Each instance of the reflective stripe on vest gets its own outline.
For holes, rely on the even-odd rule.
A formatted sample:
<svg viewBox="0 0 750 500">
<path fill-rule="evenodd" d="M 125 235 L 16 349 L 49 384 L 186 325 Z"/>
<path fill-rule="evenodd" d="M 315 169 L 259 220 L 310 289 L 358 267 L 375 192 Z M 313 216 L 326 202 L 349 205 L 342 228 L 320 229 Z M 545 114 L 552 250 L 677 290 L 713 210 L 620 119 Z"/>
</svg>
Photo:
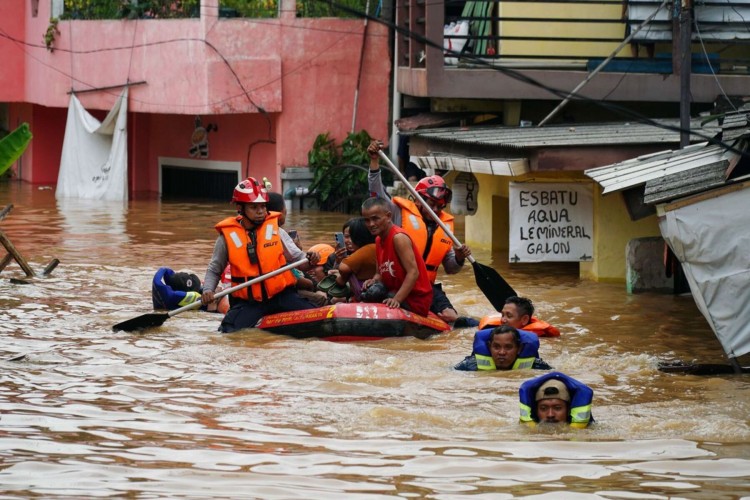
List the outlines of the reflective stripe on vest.
<svg viewBox="0 0 750 500">
<path fill-rule="evenodd" d="M 453 245 L 452 241 L 438 224 L 433 236 L 429 254 L 425 257 L 424 253 L 427 246 L 427 227 L 415 203 L 404 198 L 394 197 L 392 201 L 401 209 L 402 228 L 411 238 L 425 262 L 430 282 L 434 283 L 437 276 L 437 271 L 445 256 L 451 249 Z M 440 220 L 446 224 L 450 230 L 454 231 L 454 217 L 442 210 L 439 215 Z"/>
<path fill-rule="evenodd" d="M 591 404 L 587 405 L 571 408 L 570 412 L 571 420 L 571 425 L 577 424 L 585 426 L 589 423 L 591 415 Z"/>
<path fill-rule="evenodd" d="M 527 423 L 534 424 L 532 417 L 532 409 L 528 406 L 521 402 L 519 403 L 520 409 L 520 421 L 523 423 Z"/>
<path fill-rule="evenodd" d="M 240 283 L 274 270 L 287 264 L 283 254 L 283 246 L 280 238 L 277 224 L 279 213 L 275 212 L 270 212 L 261 226 L 255 229 L 257 239 L 255 248 L 258 259 L 258 264 L 254 264 L 250 261 L 247 251 L 247 245 L 250 241 L 247 232 L 240 222 L 241 217 L 231 217 L 223 220 L 216 225 L 217 231 L 223 235 L 227 247 L 232 281 Z M 291 272 L 288 271 L 232 293 L 232 296 L 241 299 L 249 299 L 248 287 L 252 290 L 252 298 L 256 301 L 263 301 L 263 289 L 269 299 L 284 289 L 295 284 L 296 280 Z"/>
<path fill-rule="evenodd" d="M 177 305 L 181 307 L 192 303 L 197 301 L 201 299 L 201 294 L 197 292 L 191 291 L 187 292 L 186 291 L 186 295 Z"/>
<path fill-rule="evenodd" d="M 477 370 L 497 370 L 493 357 L 476 353 L 475 352 L 475 357 L 477 364 Z M 517 358 L 511 368 L 511 370 L 524 369 L 531 369 L 536 358 L 532 357 L 530 358 Z"/>
<path fill-rule="evenodd" d="M 477 370 L 496 370 L 496 367 L 493 358 L 489 356 L 479 354 L 475 354 L 475 358 L 477 363 Z"/>
</svg>

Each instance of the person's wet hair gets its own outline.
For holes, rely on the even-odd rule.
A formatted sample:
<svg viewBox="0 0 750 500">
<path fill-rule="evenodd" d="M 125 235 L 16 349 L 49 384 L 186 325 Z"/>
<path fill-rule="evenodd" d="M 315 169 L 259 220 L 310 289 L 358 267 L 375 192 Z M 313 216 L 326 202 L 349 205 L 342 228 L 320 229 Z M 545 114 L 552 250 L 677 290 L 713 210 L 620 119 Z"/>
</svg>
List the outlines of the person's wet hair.
<svg viewBox="0 0 750 500">
<path fill-rule="evenodd" d="M 366 228 L 365 219 L 360 217 L 361 218 L 355 218 L 350 220 L 349 231 L 350 238 L 355 245 L 360 248 L 368 244 L 375 242 L 375 236 Z"/>
<path fill-rule="evenodd" d="M 268 201 L 266 205 L 268 211 L 281 212 L 285 209 L 285 205 L 283 196 L 279 193 L 275 192 L 268 192 Z"/>
<path fill-rule="evenodd" d="M 489 343 L 492 343 L 495 335 L 510 333 L 513 335 L 513 341 L 516 346 L 521 346 L 521 337 L 519 331 L 515 328 L 507 325 L 503 325 L 493 329 L 489 338 Z"/>
<path fill-rule="evenodd" d="M 512 304 L 516 305 L 518 312 L 520 316 L 528 315 L 530 319 L 533 315 L 535 309 L 533 304 L 531 300 L 527 298 L 515 296 L 511 296 L 506 299 L 505 304 Z"/>
</svg>

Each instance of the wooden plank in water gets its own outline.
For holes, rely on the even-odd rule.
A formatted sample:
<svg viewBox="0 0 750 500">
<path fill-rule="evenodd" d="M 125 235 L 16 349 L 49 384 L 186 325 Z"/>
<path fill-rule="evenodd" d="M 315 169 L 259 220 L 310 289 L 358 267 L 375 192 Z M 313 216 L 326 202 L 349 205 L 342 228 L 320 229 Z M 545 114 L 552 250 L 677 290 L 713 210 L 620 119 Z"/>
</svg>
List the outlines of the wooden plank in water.
<svg viewBox="0 0 750 500">
<path fill-rule="evenodd" d="M 36 276 L 34 272 L 29 265 L 22 255 L 18 251 L 2 230 L 0 230 L 0 243 L 5 247 L 9 254 L 13 257 L 23 270 L 27 276 L 32 277 Z"/>
</svg>

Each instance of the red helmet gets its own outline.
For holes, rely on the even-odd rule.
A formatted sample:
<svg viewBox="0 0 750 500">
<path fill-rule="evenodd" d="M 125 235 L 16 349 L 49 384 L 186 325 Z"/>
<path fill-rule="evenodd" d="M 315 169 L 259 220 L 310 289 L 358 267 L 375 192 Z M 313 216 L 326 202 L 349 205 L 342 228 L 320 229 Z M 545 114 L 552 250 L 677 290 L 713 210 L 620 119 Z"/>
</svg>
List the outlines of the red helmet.
<svg viewBox="0 0 750 500">
<path fill-rule="evenodd" d="M 433 175 L 422 179 L 416 184 L 415 189 L 422 197 L 428 198 L 436 202 L 441 208 L 446 206 L 452 200 L 452 192 L 447 186 L 443 178 L 437 175 Z"/>
<path fill-rule="evenodd" d="M 235 187 L 232 198 L 232 202 L 239 203 L 267 203 L 269 199 L 267 190 L 264 185 L 260 183 L 253 177 L 248 177 L 247 179 L 241 182 Z"/>
</svg>

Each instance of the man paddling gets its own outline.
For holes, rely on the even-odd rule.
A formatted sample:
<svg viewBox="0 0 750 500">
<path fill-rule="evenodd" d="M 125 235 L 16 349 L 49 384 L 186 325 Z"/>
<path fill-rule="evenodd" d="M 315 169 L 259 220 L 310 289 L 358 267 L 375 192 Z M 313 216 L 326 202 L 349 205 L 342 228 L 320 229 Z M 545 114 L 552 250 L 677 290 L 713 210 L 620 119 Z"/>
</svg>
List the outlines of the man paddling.
<svg viewBox="0 0 750 500">
<path fill-rule="evenodd" d="M 369 232 L 376 236 L 376 250 L 377 272 L 371 280 L 364 281 L 365 290 L 376 282 L 383 282 L 390 296 L 382 301 L 390 308 L 403 308 L 426 317 L 430 310 L 433 290 L 427 275 L 425 264 L 410 237 L 400 228 L 393 224 L 388 201 L 382 198 L 369 198 L 362 204 L 362 214 Z"/>
<path fill-rule="evenodd" d="M 400 197 L 395 197 L 391 200 L 384 187 L 381 178 L 378 152 L 384 147 L 381 141 L 372 141 L 367 150 L 370 157 L 370 168 L 368 178 L 368 185 L 371 195 L 387 200 L 394 224 L 402 228 L 410 237 L 416 246 L 425 263 L 429 279 L 433 289 L 433 301 L 430 309 L 446 322 L 453 323 L 459 315 L 443 291 L 440 283 L 435 283 L 438 269 L 441 263 L 447 274 L 454 274 L 460 271 L 471 251 L 465 244 L 454 249 L 452 241 L 419 203 Z M 441 176 L 434 175 L 420 180 L 415 187 L 417 192 L 444 223 L 453 231 L 453 216 L 442 210 L 450 201 L 452 193 Z"/>
<path fill-rule="evenodd" d="M 215 227 L 219 233 L 205 277 L 202 298 L 203 305 L 214 301 L 214 292 L 227 262 L 230 266 L 232 283 L 236 285 L 280 268 L 290 262 L 300 260 L 305 254 L 292 255 L 280 235 L 279 224 L 279 212 L 269 212 L 266 205 L 269 200 L 267 189 L 253 177 L 249 177 L 235 187 L 231 201 L 236 203 L 238 215 L 221 220 Z M 230 297 L 230 307 L 219 328 L 220 332 L 228 333 L 254 326 L 262 316 L 279 312 L 312 309 L 313 305 L 295 292 L 296 279 L 290 270 L 232 293 Z M 309 269 L 313 262 L 317 263 L 321 256 L 311 251 L 307 256 L 308 261 L 300 266 L 301 270 Z"/>
</svg>

